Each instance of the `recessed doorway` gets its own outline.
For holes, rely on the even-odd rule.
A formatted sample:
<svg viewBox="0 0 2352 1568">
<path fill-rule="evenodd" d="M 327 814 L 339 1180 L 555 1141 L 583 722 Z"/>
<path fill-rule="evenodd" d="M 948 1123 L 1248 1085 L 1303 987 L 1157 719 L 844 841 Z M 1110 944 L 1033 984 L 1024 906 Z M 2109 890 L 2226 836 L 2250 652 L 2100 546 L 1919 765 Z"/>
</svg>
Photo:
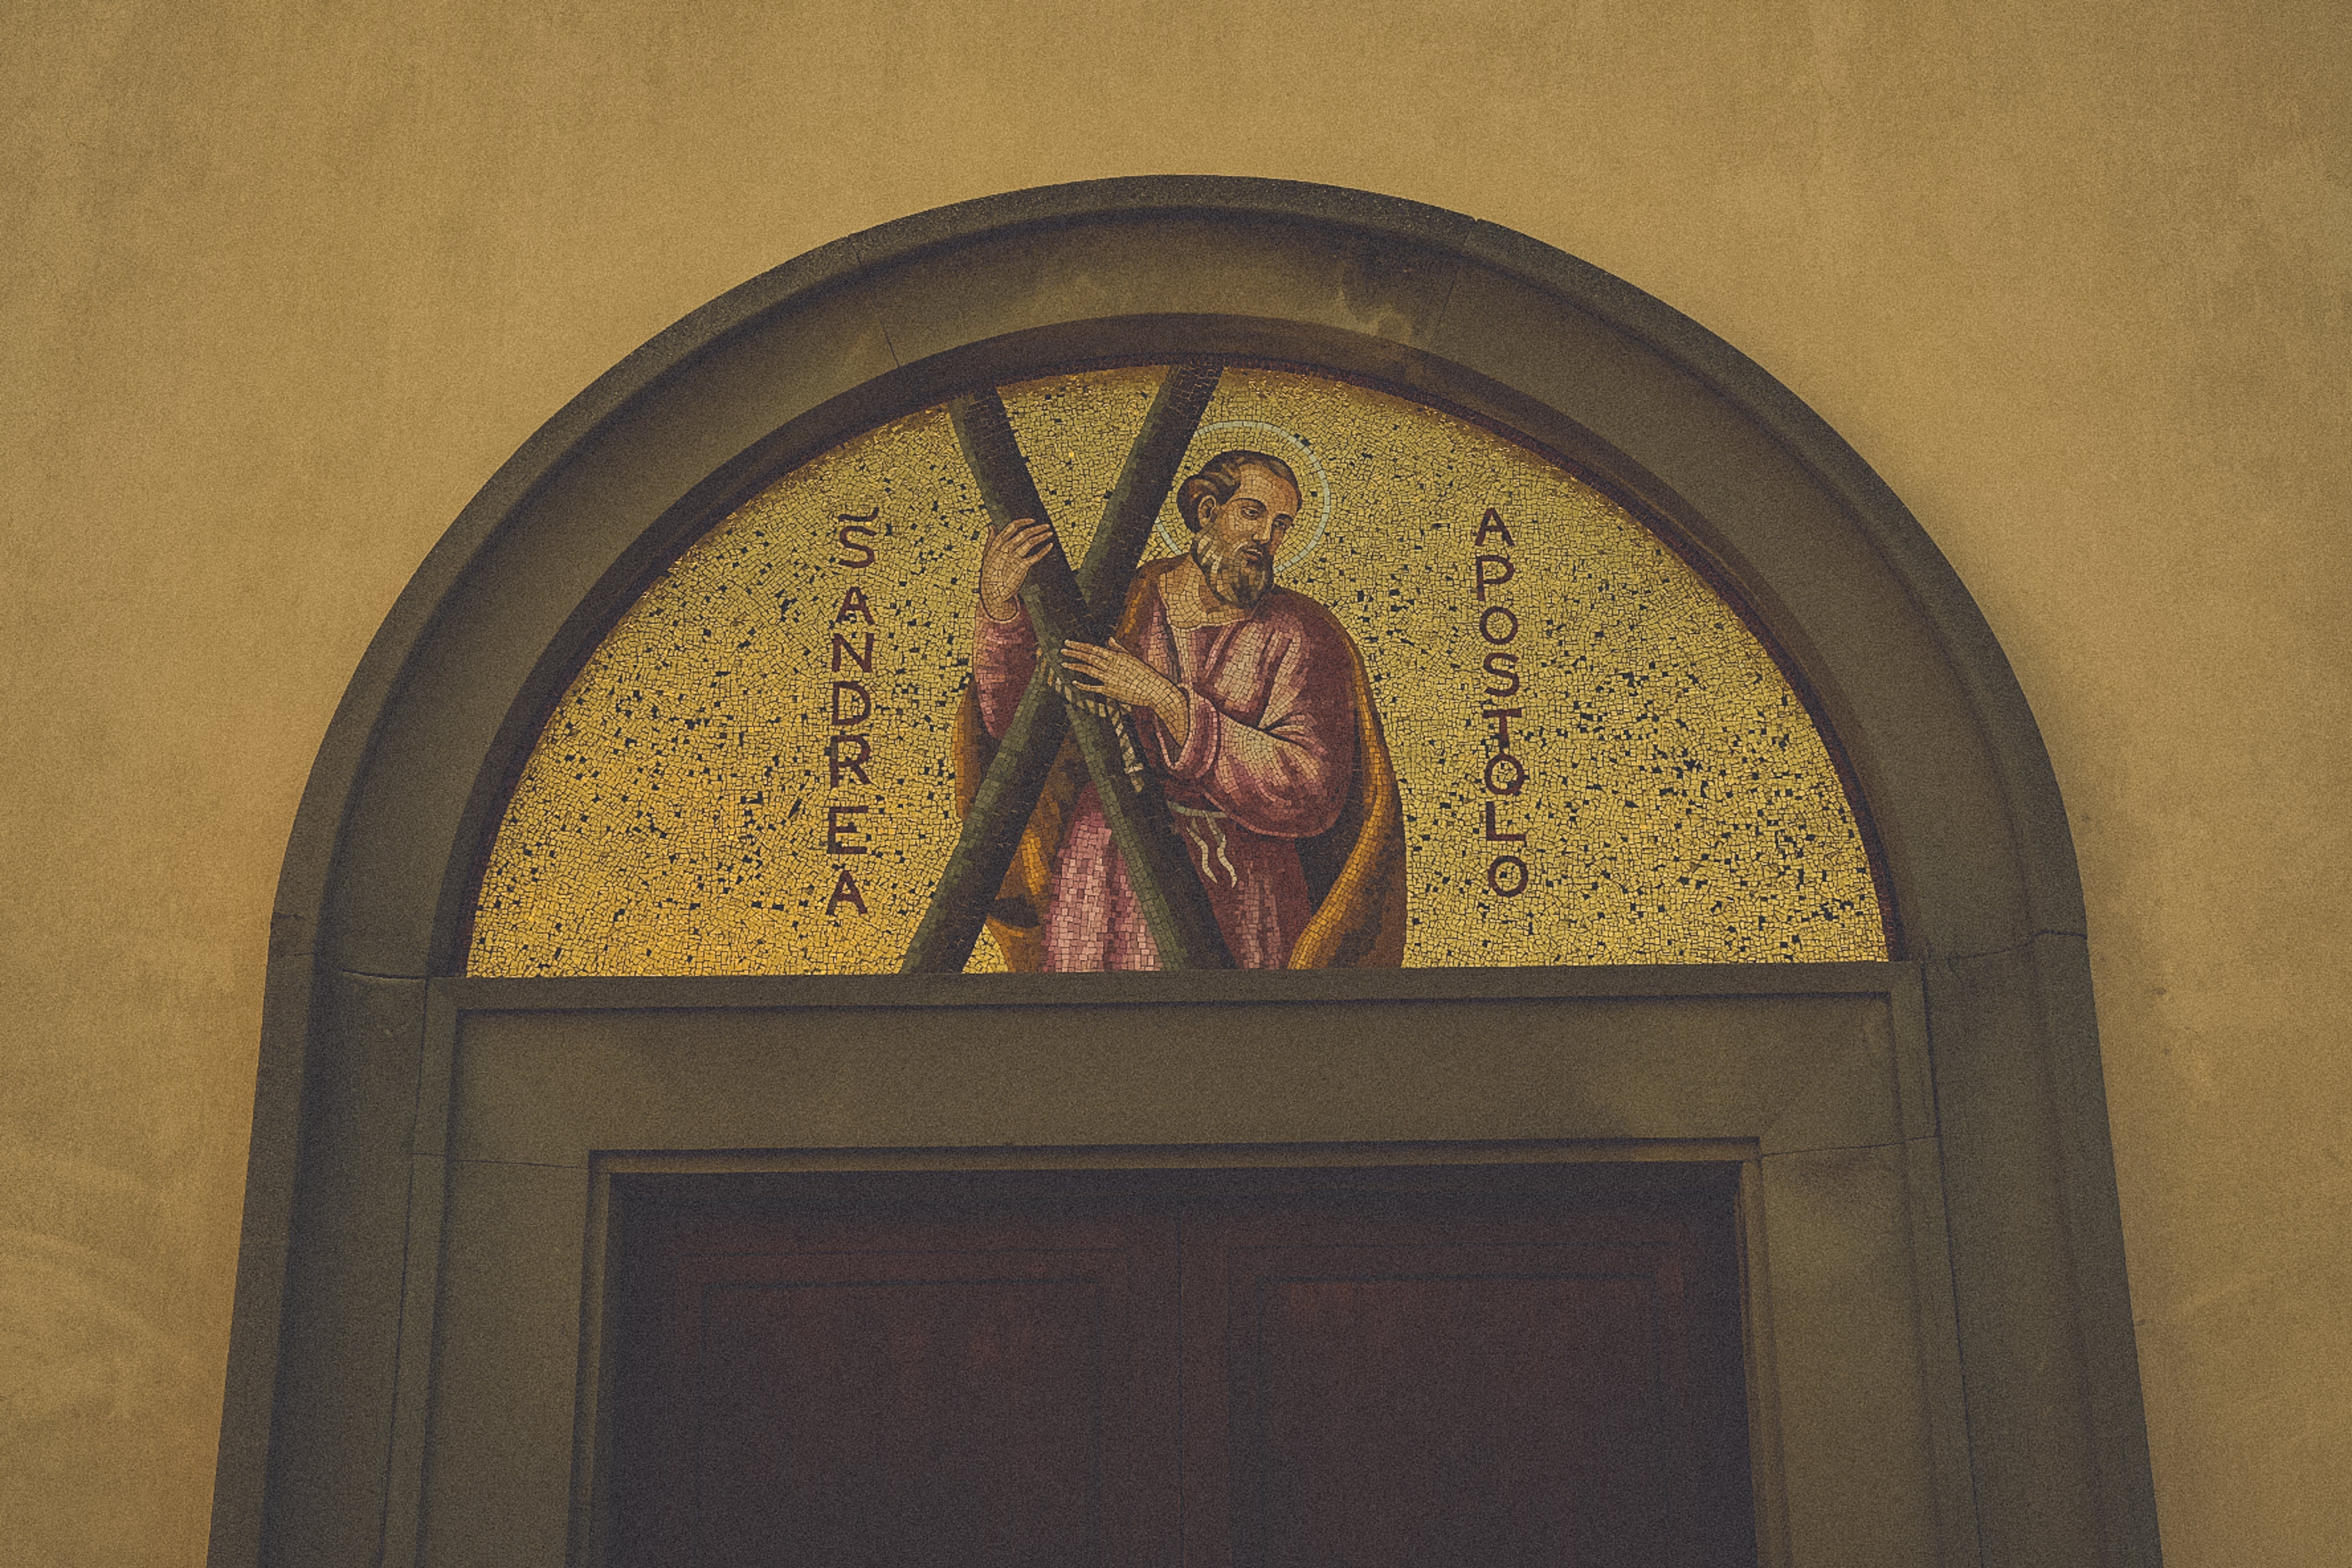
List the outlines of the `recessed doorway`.
<svg viewBox="0 0 2352 1568">
<path fill-rule="evenodd" d="M 2063 805 L 2021 693 L 1976 607 L 1916 521 L 1834 433 L 1738 352 L 1629 285 L 1494 225 L 1365 194 L 1246 180 L 1149 178 L 1020 193 L 904 220 L 782 266 L 685 320 L 580 396 L 484 488 L 388 618 L 338 713 L 297 824 L 277 905 L 211 1561 L 487 1568 L 597 1563 L 612 1451 L 608 1198 L 656 1167 L 783 1172 L 1717 1161 L 1737 1165 L 1757 1559 L 1767 1564 L 2154 1563 L 2158 1558 L 2078 891 Z M 996 975 L 716 963 L 708 899 L 685 888 L 692 963 L 604 974 L 474 962 L 487 852 L 553 705 L 651 578 L 776 479 L 901 416 L 1067 367 L 1286 366 L 1511 432 L 1643 506 L 1676 552 L 1744 604 L 1838 742 L 1885 853 L 1880 903 L 1902 935 L 1882 960 L 1686 963 L 1643 948 L 1415 967 Z M 1496 845 L 1454 892 L 1517 900 L 1514 838 L 1485 838 L 1484 774 L 1460 770 L 1459 847 Z M 751 784 L 686 826 L 675 798 L 651 827 L 724 847 L 778 798 Z M 1486 641 L 1476 559 L 1413 596 Z M 816 521 L 878 528 L 867 499 Z M 1613 867 L 1582 882 L 1596 900 L 1625 890 Z M 1794 835 L 1810 895 L 1822 839 Z M 730 732 L 688 703 L 697 745 Z M 1653 855 L 1629 821 L 1612 855 Z M 1496 805 L 1495 834 L 1537 834 Z"/>
<path fill-rule="evenodd" d="M 1346 1564 L 1753 1563 L 1756 1559 L 1741 1324 L 1736 1164 L 1215 1172 L 1052 1172 L 619 1178 L 613 1192 L 622 1254 L 604 1518 L 613 1564 Z"/>
</svg>

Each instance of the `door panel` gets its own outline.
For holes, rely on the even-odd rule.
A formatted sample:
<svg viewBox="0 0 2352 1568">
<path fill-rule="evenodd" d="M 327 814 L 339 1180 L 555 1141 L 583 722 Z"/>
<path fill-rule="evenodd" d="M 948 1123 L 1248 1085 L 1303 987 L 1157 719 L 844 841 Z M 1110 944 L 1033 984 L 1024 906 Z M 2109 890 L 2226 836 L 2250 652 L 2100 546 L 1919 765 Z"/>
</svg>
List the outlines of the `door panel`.
<svg viewBox="0 0 2352 1568">
<path fill-rule="evenodd" d="M 1173 1216 L 1003 1215 L 956 1222 L 874 1215 L 811 1222 L 739 1215 L 672 1226 L 639 1265 L 637 1363 L 624 1374 L 616 1558 L 623 1563 L 722 1568 L 844 1568 L 856 1564 L 1094 1564 L 1169 1560 L 1145 1542 L 1171 1537 L 1174 1479 Z"/>
<path fill-rule="evenodd" d="M 1755 1561 L 1734 1294 L 1727 1231 L 1709 1238 L 1691 1205 L 1581 1211 L 1518 1198 L 1454 1198 L 1257 1205 L 1187 1216 L 1183 1280 L 1187 1365 L 1187 1563 L 1305 1565 L 1724 1563 Z"/>
</svg>

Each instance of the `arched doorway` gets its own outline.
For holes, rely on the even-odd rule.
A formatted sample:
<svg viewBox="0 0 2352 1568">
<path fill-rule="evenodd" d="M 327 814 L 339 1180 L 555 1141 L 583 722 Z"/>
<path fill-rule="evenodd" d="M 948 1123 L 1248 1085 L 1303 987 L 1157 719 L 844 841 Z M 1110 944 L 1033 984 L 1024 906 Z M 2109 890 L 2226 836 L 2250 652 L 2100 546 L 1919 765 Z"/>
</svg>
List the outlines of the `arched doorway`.
<svg viewBox="0 0 2352 1568">
<path fill-rule="evenodd" d="M 1979 616 L 1918 526 L 1842 441 L 1737 353 L 1637 290 L 1504 229 L 1377 196 L 1263 182 L 1165 178 L 1027 192 L 915 217 L 815 252 L 728 294 L 625 361 L 517 454 L 436 548 L 370 652 L 312 776 L 281 891 L 215 1521 L 215 1562 L 555 1562 L 600 1551 L 611 1204 L 634 1178 L 958 1171 L 1673 1164 L 1736 1172 L 1758 1549 L 1764 1562 L 2155 1562 L 2153 1521 L 2075 878 L 2063 814 L 2031 718 Z M 485 864 L 550 715 L 652 578 L 782 475 L 914 411 L 1053 374 L 1181 363 L 1251 365 L 1373 389 L 1525 442 L 1636 510 L 1782 659 L 1849 787 L 1890 954 L 1856 961 L 1593 963 L 1114 975 L 467 973 Z M 1235 1016 L 1281 1049 L 1235 1049 Z"/>
</svg>

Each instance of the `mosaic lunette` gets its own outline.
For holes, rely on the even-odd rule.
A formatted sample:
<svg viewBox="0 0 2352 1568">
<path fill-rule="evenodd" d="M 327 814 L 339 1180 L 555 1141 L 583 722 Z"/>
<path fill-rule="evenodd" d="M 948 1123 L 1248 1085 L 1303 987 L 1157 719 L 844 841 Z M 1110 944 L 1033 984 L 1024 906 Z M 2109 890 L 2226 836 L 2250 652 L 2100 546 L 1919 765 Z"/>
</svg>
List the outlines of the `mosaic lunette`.
<svg viewBox="0 0 2352 1568">
<path fill-rule="evenodd" d="M 1305 490 L 1329 490 L 1329 523 L 1281 560 L 1279 582 L 1328 608 L 1360 648 L 1402 795 L 1407 852 L 1406 965 L 1882 959 L 1886 950 L 1870 869 L 1839 777 L 1796 692 L 1739 619 L 1680 558 L 1613 501 L 1539 456 L 1457 417 L 1372 389 L 1290 371 L 1228 369 L 1183 470 L 1229 447 L 1286 445 Z M 467 964 L 481 974 L 883 973 L 896 969 L 956 837 L 951 731 L 972 657 L 974 593 L 987 517 L 942 409 L 930 409 L 856 437 L 787 475 L 692 545 L 618 622 L 556 705 L 508 804 L 481 887 Z M 1070 556 L 1080 555 L 1163 371 L 1144 367 L 1053 377 L 1003 390 L 1024 455 Z M 840 774 L 837 734 L 861 735 L 863 780 Z M 971 967 L 1002 968 L 1003 956 L 983 938 Z M 1186 538 L 1170 510 L 1154 554 Z"/>
</svg>

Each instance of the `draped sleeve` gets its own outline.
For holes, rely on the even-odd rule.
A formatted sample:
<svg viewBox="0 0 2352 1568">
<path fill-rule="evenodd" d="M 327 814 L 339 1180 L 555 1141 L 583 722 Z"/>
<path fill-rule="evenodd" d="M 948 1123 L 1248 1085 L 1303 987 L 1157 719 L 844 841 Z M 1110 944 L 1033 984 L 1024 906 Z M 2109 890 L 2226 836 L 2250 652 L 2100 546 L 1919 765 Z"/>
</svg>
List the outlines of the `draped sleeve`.
<svg viewBox="0 0 2352 1568">
<path fill-rule="evenodd" d="M 1027 614 L 1018 611 L 1005 621 L 994 621 L 982 609 L 975 609 L 976 626 L 973 646 L 974 684 L 983 727 L 992 738 L 1002 739 L 1030 682 L 1038 657 L 1038 646 Z"/>
<path fill-rule="evenodd" d="M 1253 832 L 1285 838 L 1304 838 L 1331 827 L 1348 799 L 1357 749 L 1352 655 L 1337 623 L 1286 604 L 1275 605 L 1218 641 L 1202 668 L 1181 679 L 1190 703 L 1189 731 L 1181 748 L 1154 724 L 1155 751 L 1170 779 L 1196 789 L 1219 809 Z"/>
</svg>

